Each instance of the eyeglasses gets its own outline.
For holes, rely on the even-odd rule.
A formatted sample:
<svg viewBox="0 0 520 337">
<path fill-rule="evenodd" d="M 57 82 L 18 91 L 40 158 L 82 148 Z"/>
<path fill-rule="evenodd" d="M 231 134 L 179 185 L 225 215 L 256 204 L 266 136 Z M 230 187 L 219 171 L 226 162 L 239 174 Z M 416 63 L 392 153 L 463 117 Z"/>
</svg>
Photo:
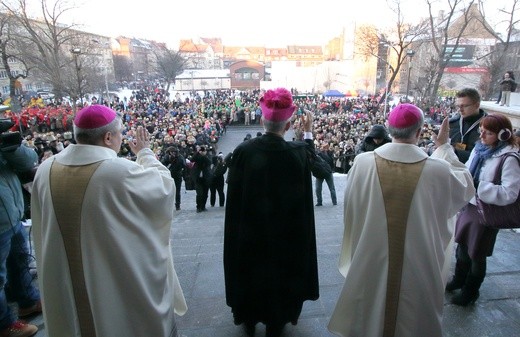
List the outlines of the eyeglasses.
<svg viewBox="0 0 520 337">
<path fill-rule="evenodd" d="M 455 105 L 455 107 L 459 109 L 460 111 L 460 109 L 464 109 L 469 107 L 475 104 L 462 104 L 460 105 Z"/>
</svg>

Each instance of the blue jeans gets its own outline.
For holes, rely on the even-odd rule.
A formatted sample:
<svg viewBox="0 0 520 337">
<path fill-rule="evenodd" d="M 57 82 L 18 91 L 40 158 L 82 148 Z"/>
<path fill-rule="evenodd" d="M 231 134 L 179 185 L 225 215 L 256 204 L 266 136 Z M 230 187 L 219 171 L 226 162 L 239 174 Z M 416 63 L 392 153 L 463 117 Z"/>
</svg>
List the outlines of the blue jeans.
<svg viewBox="0 0 520 337">
<path fill-rule="evenodd" d="M 39 292 L 33 285 L 32 280 L 32 276 L 29 271 L 29 254 L 25 232 L 20 222 L 10 230 L 0 235 L 0 331 L 11 325 L 16 319 L 8 306 L 5 288 L 7 282 L 9 285 L 9 291 L 10 299 L 17 302 L 20 308 L 26 308 L 35 304 L 40 298 Z"/>
<path fill-rule="evenodd" d="M 327 184 L 331 194 L 331 197 L 333 205 L 336 205 L 337 203 L 336 191 L 335 190 L 333 174 L 332 173 L 327 176 L 327 178 L 323 179 L 316 178 L 316 192 L 317 202 L 318 204 L 322 204 L 322 185 L 324 180 L 325 180 Z"/>
</svg>

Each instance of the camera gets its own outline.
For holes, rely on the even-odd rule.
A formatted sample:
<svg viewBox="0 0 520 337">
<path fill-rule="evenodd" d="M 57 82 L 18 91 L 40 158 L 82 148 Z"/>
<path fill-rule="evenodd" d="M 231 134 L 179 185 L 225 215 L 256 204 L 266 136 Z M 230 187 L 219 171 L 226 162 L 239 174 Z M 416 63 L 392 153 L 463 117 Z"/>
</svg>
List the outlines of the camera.
<svg viewBox="0 0 520 337">
<path fill-rule="evenodd" d="M 20 146 L 22 139 L 20 132 L 12 132 L 8 131 L 13 127 L 15 123 L 10 119 L 2 118 L 4 119 L 0 119 L 0 152 L 11 152 L 16 150 Z"/>
</svg>

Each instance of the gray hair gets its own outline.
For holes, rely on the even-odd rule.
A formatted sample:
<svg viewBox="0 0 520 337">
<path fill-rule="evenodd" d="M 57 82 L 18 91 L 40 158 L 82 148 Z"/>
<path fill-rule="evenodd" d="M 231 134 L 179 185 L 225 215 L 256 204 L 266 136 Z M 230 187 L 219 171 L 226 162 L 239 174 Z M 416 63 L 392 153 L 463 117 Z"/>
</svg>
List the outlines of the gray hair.
<svg viewBox="0 0 520 337">
<path fill-rule="evenodd" d="M 262 118 L 263 124 L 265 131 L 269 132 L 278 133 L 283 132 L 287 123 L 287 120 L 281 121 L 272 121 L 266 120 L 263 115 Z"/>
<path fill-rule="evenodd" d="M 390 126 L 388 126 L 388 131 L 392 138 L 402 140 L 410 140 L 414 138 L 417 131 L 417 130 L 422 129 L 424 122 L 424 117 L 421 113 L 421 117 L 419 121 L 418 121 L 414 124 L 408 127 L 404 128 L 398 128 Z"/>
<path fill-rule="evenodd" d="M 80 128 L 75 125 L 73 126 L 75 139 L 79 144 L 94 145 L 98 145 L 99 143 L 107 132 L 119 132 L 122 126 L 121 114 L 117 112 L 117 115 L 112 122 L 104 126 L 97 128 L 90 129 Z"/>
</svg>

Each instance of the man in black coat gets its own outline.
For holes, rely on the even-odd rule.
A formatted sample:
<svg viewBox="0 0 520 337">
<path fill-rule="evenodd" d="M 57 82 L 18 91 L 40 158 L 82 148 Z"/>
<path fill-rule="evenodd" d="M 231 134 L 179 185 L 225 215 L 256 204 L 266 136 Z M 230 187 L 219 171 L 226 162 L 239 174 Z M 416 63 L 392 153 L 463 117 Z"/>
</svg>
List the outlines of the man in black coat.
<svg viewBox="0 0 520 337">
<path fill-rule="evenodd" d="M 226 161 L 225 163 L 223 155 L 224 154 L 220 153 L 212 158 L 212 168 L 211 166 L 212 176 L 210 186 L 210 203 L 211 207 L 214 207 L 216 202 L 216 196 L 218 193 L 219 199 L 219 206 L 222 207 L 225 205 L 225 198 L 224 187 L 225 183 L 224 176 L 227 170 Z"/>
<path fill-rule="evenodd" d="M 164 165 L 170 170 L 171 176 L 174 179 L 175 183 L 176 192 L 175 197 L 175 204 L 176 210 L 180 210 L 181 200 L 181 186 L 183 178 L 183 174 L 186 167 L 186 161 L 184 157 L 179 153 L 178 147 L 171 147 L 167 148 L 165 155 L 161 161 L 163 165 Z"/>
<path fill-rule="evenodd" d="M 452 145 L 459 160 L 463 163 L 467 161 L 473 148 L 480 137 L 479 126 L 480 120 L 487 115 L 480 107 L 481 98 L 479 92 L 473 88 L 465 88 L 456 93 L 455 107 L 460 111 L 457 116 L 449 120 L 450 131 L 449 135 Z"/>
<path fill-rule="evenodd" d="M 234 151 L 229 165 L 224 242 L 224 269 L 227 305 L 231 307 L 236 325 L 244 324 L 248 335 L 253 337 L 256 323 L 266 323 L 266 337 L 279 337 L 286 323 L 297 324 L 304 300 L 317 300 L 319 293 L 312 183 L 308 151 L 313 151 L 312 134 L 312 113 L 308 112 L 304 120 L 306 142 L 288 142 L 282 137 L 291 126 L 290 119 L 295 109 L 290 91 L 282 88 L 267 91 L 260 101 L 263 114 L 262 118 L 265 134 L 240 144 Z"/>
<path fill-rule="evenodd" d="M 316 206 L 322 206 L 322 186 L 324 181 L 326 182 L 330 192 L 331 196 L 332 204 L 337 206 L 337 199 L 334 182 L 333 173 L 334 168 L 334 164 L 332 156 L 329 151 L 329 144 L 322 144 L 321 150 L 316 154 L 319 156 L 331 167 L 330 171 L 325 178 L 320 178 L 316 177 L 316 194 L 317 202 Z"/>
<path fill-rule="evenodd" d="M 359 147 L 356 151 L 356 154 L 372 151 L 383 145 L 392 141 L 386 129 L 383 125 L 377 124 L 373 125 L 370 131 L 363 140 Z"/>
<path fill-rule="evenodd" d="M 192 159 L 194 165 L 192 169 L 192 178 L 195 183 L 196 197 L 196 202 L 197 212 L 206 211 L 206 203 L 208 198 L 208 194 L 209 188 L 211 181 L 211 161 L 207 154 L 207 150 L 205 146 L 200 146 L 197 151 L 194 155 Z"/>
</svg>

